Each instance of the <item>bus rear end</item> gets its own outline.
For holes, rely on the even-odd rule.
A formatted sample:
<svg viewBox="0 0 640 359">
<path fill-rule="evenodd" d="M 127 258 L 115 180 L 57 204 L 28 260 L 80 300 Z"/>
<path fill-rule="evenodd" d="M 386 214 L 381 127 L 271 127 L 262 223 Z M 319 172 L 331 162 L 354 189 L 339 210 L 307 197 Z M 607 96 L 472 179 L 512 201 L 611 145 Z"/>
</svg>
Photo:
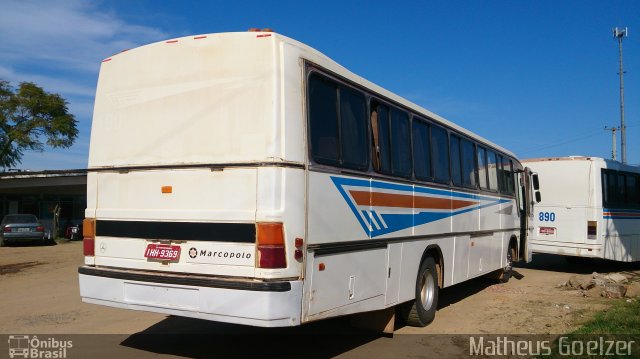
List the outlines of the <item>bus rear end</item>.
<svg viewBox="0 0 640 359">
<path fill-rule="evenodd" d="M 86 219 L 83 226 L 85 265 L 79 268 L 80 291 L 83 301 L 102 305 L 257 326 L 287 326 L 300 324 L 302 288 L 302 251 L 304 228 L 304 197 L 285 195 L 284 184 L 291 193 L 304 193 L 304 166 L 301 161 L 288 161 L 284 158 L 278 109 L 277 38 L 269 33 L 237 33 L 188 37 L 152 44 L 116 55 L 103 61 L 98 82 L 90 147 Z"/>
<path fill-rule="evenodd" d="M 601 226 L 598 219 L 602 214 L 601 204 L 597 200 L 600 189 L 596 187 L 599 176 L 599 169 L 591 159 L 586 157 L 564 157 L 522 161 L 539 175 L 544 195 L 541 202 L 537 205 L 532 224 L 535 230 L 531 240 L 533 252 L 555 254 L 576 257 L 602 257 L 602 241 L 599 235 Z"/>
</svg>

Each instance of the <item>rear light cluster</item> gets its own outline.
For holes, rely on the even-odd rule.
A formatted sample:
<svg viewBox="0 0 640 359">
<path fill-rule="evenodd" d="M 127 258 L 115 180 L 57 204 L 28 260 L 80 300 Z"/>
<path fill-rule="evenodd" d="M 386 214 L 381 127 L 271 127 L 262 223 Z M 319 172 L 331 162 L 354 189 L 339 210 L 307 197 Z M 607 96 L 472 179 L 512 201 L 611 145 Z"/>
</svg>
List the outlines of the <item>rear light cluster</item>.
<svg viewBox="0 0 640 359">
<path fill-rule="evenodd" d="M 284 240 L 284 231 L 282 223 L 258 223 L 257 226 L 257 264 L 259 268 L 286 268 L 286 254 Z"/>
<path fill-rule="evenodd" d="M 44 232 L 45 230 L 44 226 L 37 226 L 36 229 L 37 232 Z"/>
<path fill-rule="evenodd" d="M 88 218 L 83 220 L 83 252 L 85 256 L 95 256 L 95 219 L 90 219 Z"/>
<path fill-rule="evenodd" d="M 7 226 L 5 226 L 4 228 L 3 226 L 3 231 L 4 233 L 8 233 L 12 232 L 12 228 L 11 228 Z"/>
</svg>

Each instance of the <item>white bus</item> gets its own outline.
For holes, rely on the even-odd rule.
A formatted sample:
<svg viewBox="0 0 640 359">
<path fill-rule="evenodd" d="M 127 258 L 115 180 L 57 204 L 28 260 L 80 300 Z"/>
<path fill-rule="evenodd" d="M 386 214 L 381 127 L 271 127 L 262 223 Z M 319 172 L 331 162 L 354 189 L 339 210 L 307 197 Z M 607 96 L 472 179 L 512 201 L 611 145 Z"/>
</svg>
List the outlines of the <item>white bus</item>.
<svg viewBox="0 0 640 359">
<path fill-rule="evenodd" d="M 271 31 L 199 35 L 163 41 L 117 54 L 103 61 L 98 81 L 90 147 L 86 219 L 83 226 L 85 265 L 78 269 L 82 301 L 116 307 L 264 327 L 293 326 L 324 318 L 363 312 L 392 313 L 396 305 L 408 324 L 424 326 L 434 319 L 439 289 L 503 269 L 506 278 L 512 262 L 528 256 L 525 233 L 531 204 L 528 177 L 514 154 L 354 74 L 310 47 Z"/>
<path fill-rule="evenodd" d="M 540 176 L 540 186 L 544 193 L 542 200 L 536 207 L 533 224 L 534 230 L 530 239 L 532 252 L 555 254 L 576 257 L 600 258 L 625 262 L 640 261 L 640 167 L 624 165 L 619 162 L 591 157 L 562 157 L 524 160 L 523 162 Z"/>
</svg>

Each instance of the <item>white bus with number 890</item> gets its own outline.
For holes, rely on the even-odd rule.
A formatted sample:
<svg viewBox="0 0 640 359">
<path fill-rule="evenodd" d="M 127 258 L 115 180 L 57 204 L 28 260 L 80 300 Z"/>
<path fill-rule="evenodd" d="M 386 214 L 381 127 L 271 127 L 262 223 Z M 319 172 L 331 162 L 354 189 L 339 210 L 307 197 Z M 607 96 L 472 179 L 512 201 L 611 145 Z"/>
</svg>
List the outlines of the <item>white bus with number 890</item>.
<svg viewBox="0 0 640 359">
<path fill-rule="evenodd" d="M 640 261 L 640 167 L 625 165 L 616 161 L 599 158 L 574 156 L 569 157 L 530 159 L 522 162 L 539 174 L 544 197 L 536 207 L 530 244 L 532 252 L 565 255 L 569 259 L 577 257 L 606 259 L 627 262 Z"/>
</svg>

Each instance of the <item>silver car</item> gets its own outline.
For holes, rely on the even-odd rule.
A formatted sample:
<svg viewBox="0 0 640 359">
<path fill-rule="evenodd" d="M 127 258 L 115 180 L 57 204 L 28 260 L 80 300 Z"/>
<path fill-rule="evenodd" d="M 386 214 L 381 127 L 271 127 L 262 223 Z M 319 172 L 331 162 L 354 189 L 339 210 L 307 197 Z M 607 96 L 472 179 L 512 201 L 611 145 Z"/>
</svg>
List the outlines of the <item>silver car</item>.
<svg viewBox="0 0 640 359">
<path fill-rule="evenodd" d="M 1 232 L 1 241 L 5 243 L 12 243 L 32 241 L 38 241 L 45 244 L 45 227 L 41 224 L 36 216 L 29 214 L 10 214 L 5 216 L 0 224 Z"/>
</svg>

